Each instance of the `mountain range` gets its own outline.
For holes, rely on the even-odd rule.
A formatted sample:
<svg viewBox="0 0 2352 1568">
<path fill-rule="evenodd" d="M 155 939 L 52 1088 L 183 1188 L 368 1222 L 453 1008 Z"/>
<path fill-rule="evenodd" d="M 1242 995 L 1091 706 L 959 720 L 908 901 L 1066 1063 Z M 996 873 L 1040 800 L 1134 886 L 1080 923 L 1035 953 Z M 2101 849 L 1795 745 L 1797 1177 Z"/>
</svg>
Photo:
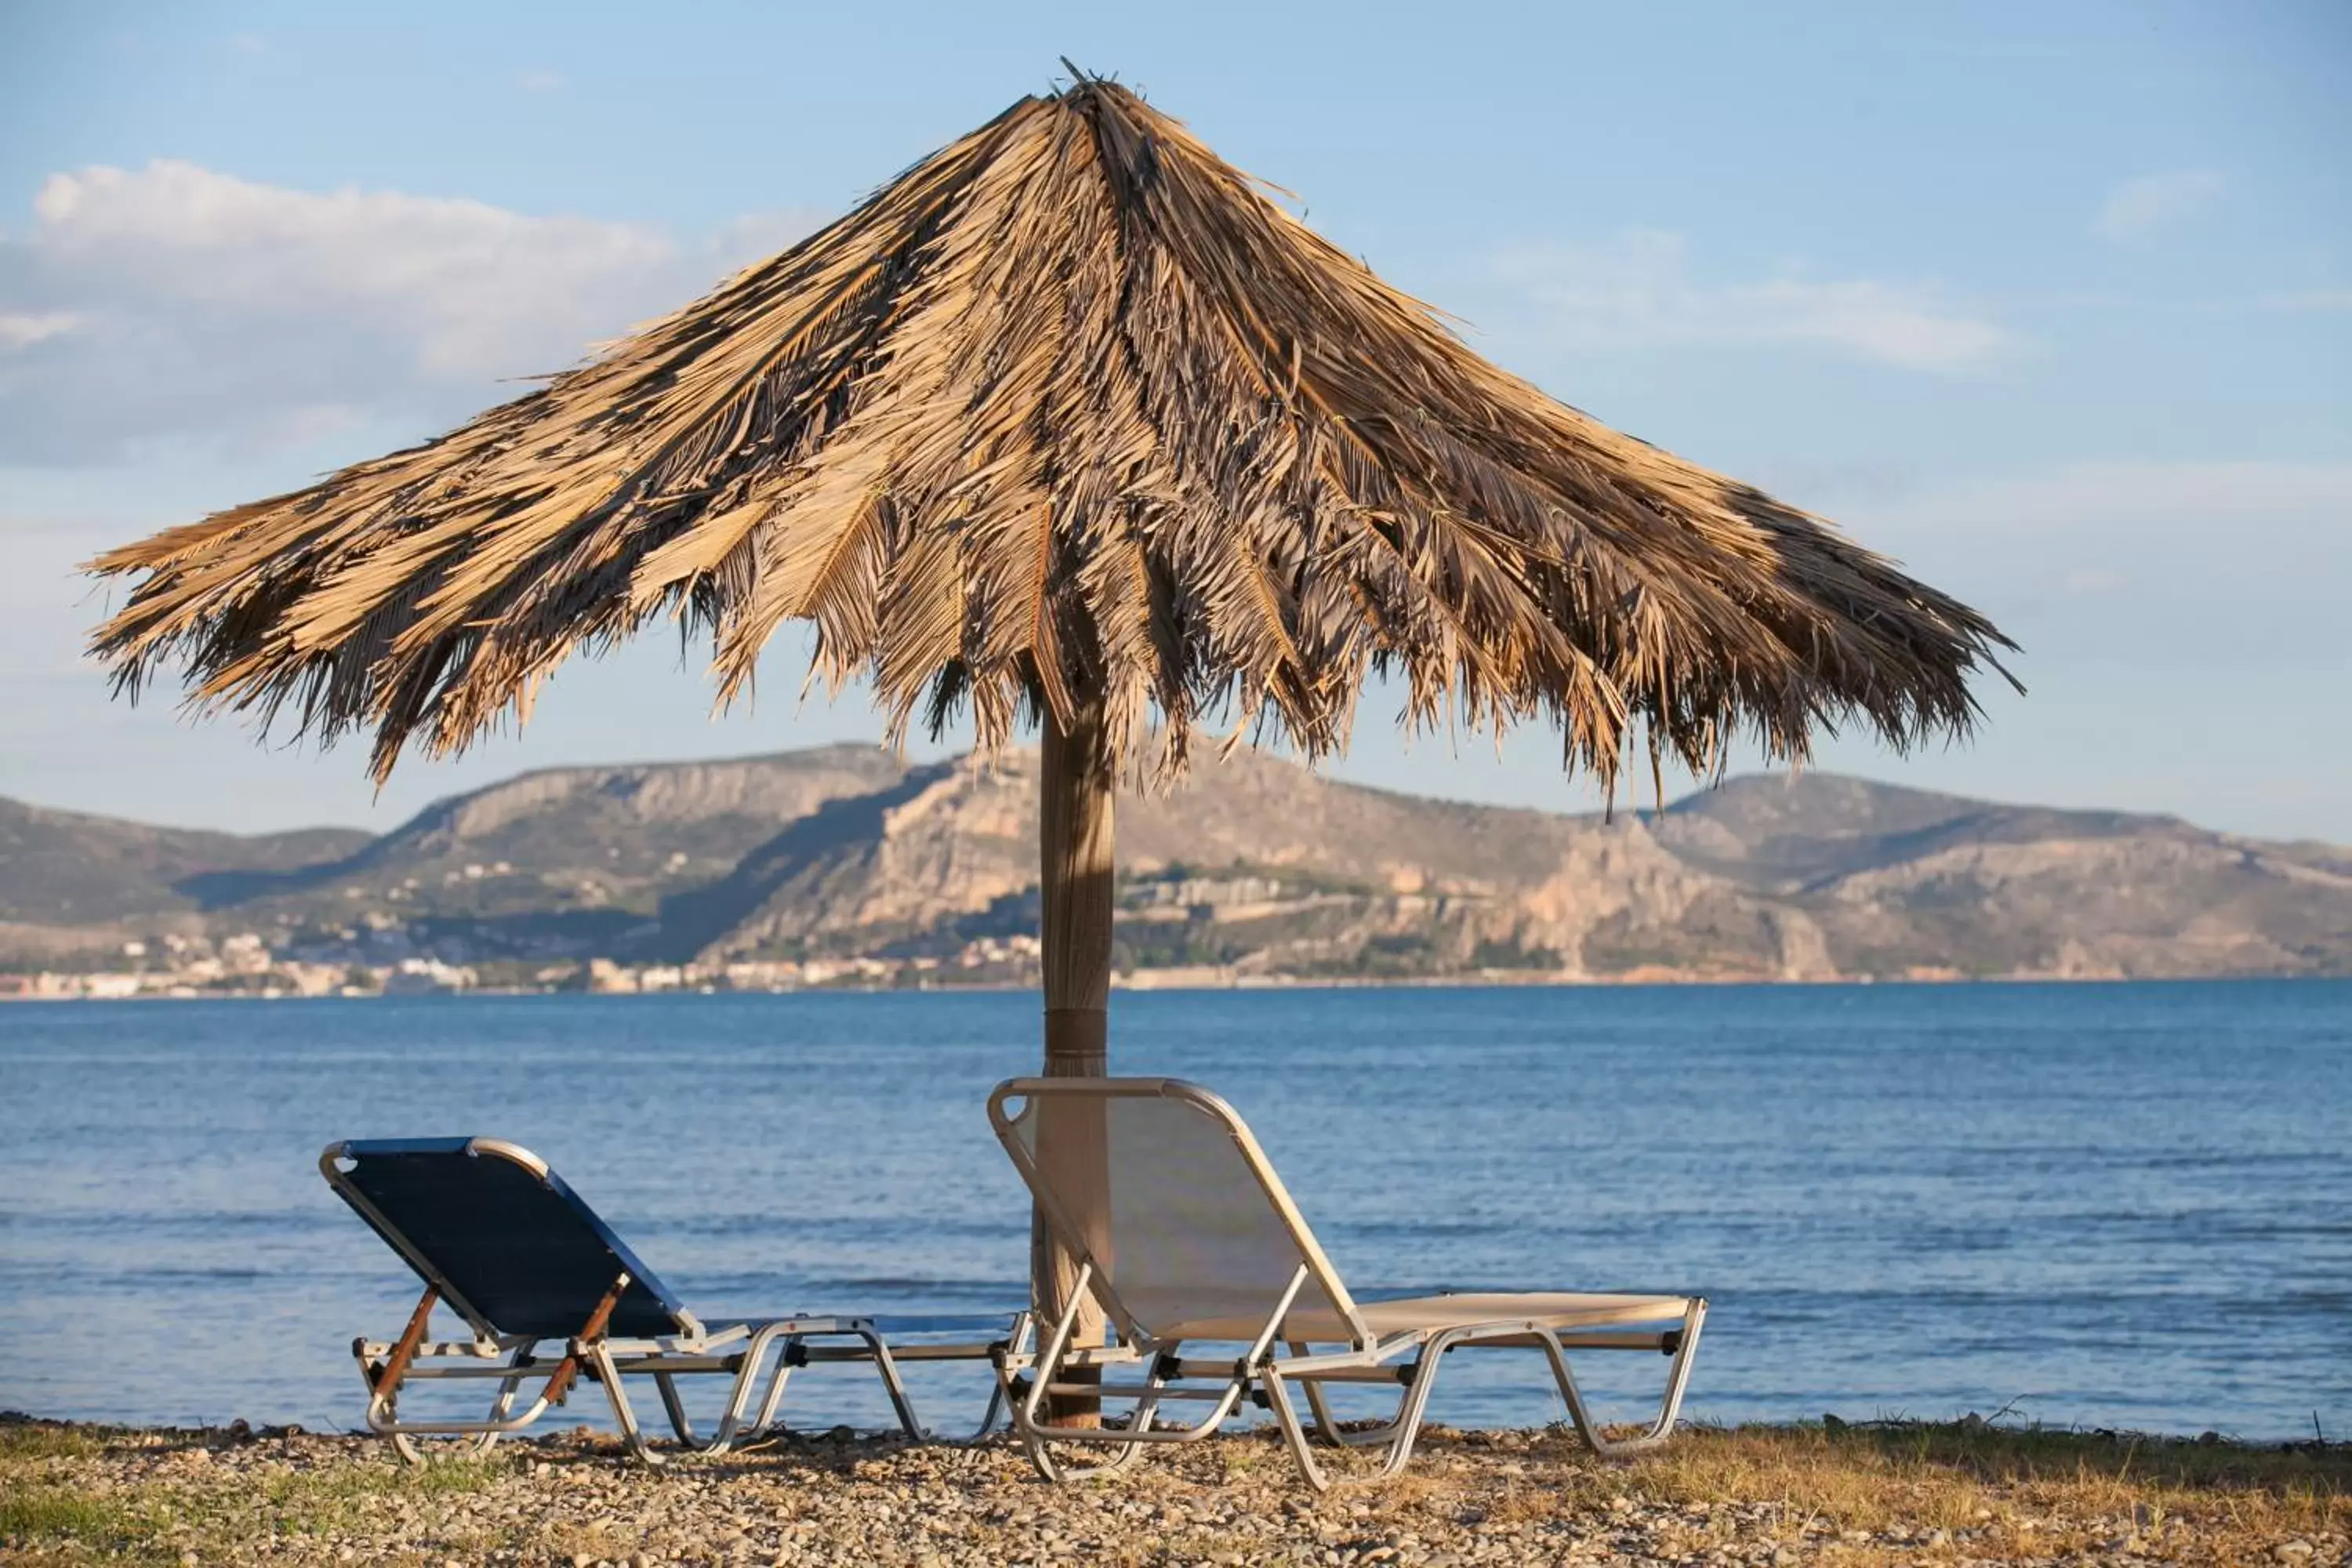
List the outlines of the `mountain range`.
<svg viewBox="0 0 2352 1568">
<path fill-rule="evenodd" d="M 1593 980 L 2206 976 L 2352 974 L 2352 849 L 2211 833 L 2171 817 L 1998 805 L 1826 774 L 1740 776 L 1655 812 L 1573 816 L 1422 798 L 1328 781 L 1288 763 L 1244 752 L 1164 795 L 1118 800 L 1118 966 L 1129 984 L 1526 977 Z M 1034 971 L 1035 753 L 912 765 L 877 747 L 835 746 L 725 761 L 543 770 L 439 802 L 384 836 L 325 828 L 250 837 L 161 827 L 0 800 L 0 969 L 94 969 L 234 942 L 306 963 L 362 965 L 425 955 L 521 983 L 604 962 L 750 975 L 848 973 L 889 983 L 1016 980 Z"/>
</svg>

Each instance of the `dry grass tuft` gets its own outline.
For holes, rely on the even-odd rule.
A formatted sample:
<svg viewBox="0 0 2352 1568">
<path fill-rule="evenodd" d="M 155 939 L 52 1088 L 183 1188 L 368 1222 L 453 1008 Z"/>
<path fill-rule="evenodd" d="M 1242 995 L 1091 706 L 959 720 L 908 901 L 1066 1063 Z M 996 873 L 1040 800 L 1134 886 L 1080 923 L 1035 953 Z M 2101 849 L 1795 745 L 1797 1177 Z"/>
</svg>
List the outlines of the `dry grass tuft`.
<svg viewBox="0 0 2352 1568">
<path fill-rule="evenodd" d="M 2061 1432 L 1963 1423 L 1845 1426 L 1693 1430 L 1622 1472 L 1623 1482 L 1651 1499 L 1677 1506 L 1773 1503 L 1790 1519 L 1843 1531 L 1972 1534 L 1971 1556 L 2042 1557 L 2059 1551 L 2102 1551 L 2116 1540 L 2158 1543 L 2169 1533 L 2203 1542 L 2231 1542 L 2252 1555 L 2279 1540 L 2352 1531 L 2352 1451 L 2341 1446 L 2266 1449 L 2124 1434 Z"/>
</svg>

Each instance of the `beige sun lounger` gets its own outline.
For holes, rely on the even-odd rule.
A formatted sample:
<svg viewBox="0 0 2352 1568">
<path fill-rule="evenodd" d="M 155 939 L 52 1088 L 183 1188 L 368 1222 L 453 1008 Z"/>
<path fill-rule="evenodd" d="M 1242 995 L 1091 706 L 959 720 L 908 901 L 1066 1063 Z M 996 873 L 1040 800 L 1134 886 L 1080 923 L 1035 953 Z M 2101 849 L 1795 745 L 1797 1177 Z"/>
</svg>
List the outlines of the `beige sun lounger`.
<svg viewBox="0 0 2352 1568">
<path fill-rule="evenodd" d="M 1540 1350 L 1581 1437 L 1601 1454 L 1620 1455 L 1661 1444 L 1673 1431 L 1707 1309 L 1704 1298 L 1639 1294 L 1508 1293 L 1443 1294 L 1360 1302 L 1350 1296 L 1246 1126 L 1224 1101 L 1195 1085 L 1165 1079 L 1027 1079 L 1001 1083 L 990 1098 L 991 1121 L 1053 1230 L 1078 1264 L 1068 1309 L 1038 1342 L 1022 1323 L 1001 1363 L 1014 1426 L 1037 1468 L 1050 1479 L 1125 1468 L 1154 1444 L 1195 1441 L 1213 1435 L 1246 1398 L 1272 1409 L 1304 1478 L 1318 1490 L 1328 1485 L 1293 1402 L 1293 1388 L 1305 1396 L 1316 1436 L 1330 1445 L 1385 1447 L 1384 1478 L 1406 1466 L 1444 1352 L 1468 1347 Z M 1607 1439 L 1577 1388 L 1566 1352 L 1585 1350 L 1643 1351 L 1672 1357 L 1658 1414 L 1643 1433 Z M 1402 1389 L 1394 1417 L 1371 1430 L 1342 1430 L 1325 1405 L 1325 1384 L 1386 1384 Z M 1131 1400 L 1124 1426 L 1095 1429 L 1045 1425 L 1040 1411 L 1055 1395 L 1103 1398 L 1106 1418 Z M 1079 1307 L 1090 1296 L 1108 1321 L 1107 1344 L 1076 1344 Z M 1115 1449 L 1103 1466 L 1068 1471 L 1052 1450 L 1064 1443 Z M 1161 1407 L 1171 1401 L 1206 1402 L 1208 1412 L 1190 1426 L 1165 1423 Z M 1073 1369 L 1090 1369 L 1100 1384 L 1069 1378 Z M 1108 1191 L 1108 1208 L 1084 1195 Z"/>
</svg>

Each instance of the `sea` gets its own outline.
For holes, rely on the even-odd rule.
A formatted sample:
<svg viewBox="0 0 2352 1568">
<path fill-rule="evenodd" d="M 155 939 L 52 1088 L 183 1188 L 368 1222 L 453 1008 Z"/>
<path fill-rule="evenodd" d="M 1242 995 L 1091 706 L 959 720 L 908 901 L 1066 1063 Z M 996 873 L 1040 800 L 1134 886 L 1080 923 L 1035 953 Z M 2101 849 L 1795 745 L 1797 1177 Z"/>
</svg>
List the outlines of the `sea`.
<svg viewBox="0 0 2352 1568">
<path fill-rule="evenodd" d="M 1716 1423 L 1959 1417 L 2273 1441 L 2352 1436 L 2352 982 L 1226 991 L 1115 995 L 1113 1069 L 1200 1081 L 1247 1118 L 1343 1276 L 1360 1296 L 1446 1288 L 1704 1292 L 1712 1305 L 1685 1413 Z M 517 1141 L 548 1159 L 698 1314 L 1009 1312 L 1024 1294 L 1029 1210 L 983 1114 L 991 1086 L 1035 1067 L 1040 1017 L 1034 995 L 926 993 L 68 1003 L 0 1005 L 0 1409 L 132 1423 L 357 1426 L 363 1402 L 350 1341 L 397 1334 L 418 1285 L 320 1178 L 320 1148 L 343 1138 L 475 1134 Z M 1430 1415 L 1453 1426 L 1540 1426 L 1563 1415 L 1539 1356 L 1498 1351 L 1450 1358 Z M 878 1425 L 885 1408 L 868 1373 L 837 1365 L 797 1373 L 786 1416 L 800 1426 Z M 1661 1357 L 1594 1353 L 1579 1371 L 1603 1407 L 1631 1417 L 1656 1397 Z M 931 1364 L 914 1379 L 926 1422 L 950 1431 L 978 1417 L 985 1370 Z M 560 1420 L 602 1425 L 602 1396 L 584 1387 Z"/>
</svg>

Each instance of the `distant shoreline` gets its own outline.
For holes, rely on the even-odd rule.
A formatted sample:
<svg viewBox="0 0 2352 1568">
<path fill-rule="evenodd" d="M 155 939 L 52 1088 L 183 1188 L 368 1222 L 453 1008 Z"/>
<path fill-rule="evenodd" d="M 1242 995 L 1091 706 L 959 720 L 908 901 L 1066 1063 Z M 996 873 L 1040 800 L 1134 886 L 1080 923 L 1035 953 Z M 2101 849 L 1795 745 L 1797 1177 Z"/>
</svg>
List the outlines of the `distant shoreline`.
<svg viewBox="0 0 2352 1568">
<path fill-rule="evenodd" d="M 1328 991 L 1698 989 L 1748 987 L 1813 989 L 1967 986 L 2000 984 L 2083 986 L 2148 984 L 2326 983 L 2352 980 L 2352 974 L 2286 974 L 2071 975 L 2028 972 L 2012 973 L 1783 978 L 1751 974 L 1515 977 L 1507 973 L 1375 979 L 1313 977 L 1247 977 L 1226 982 L 1146 983 L 1114 977 L 1112 991 L 1126 994 L 1209 994 L 1251 991 Z M 906 986 L 855 985 L 775 987 L 677 986 L 642 992 L 495 986 L 430 990 L 350 991 L 335 994 L 302 994 L 290 991 L 144 991 L 122 994 L 0 992 L 0 1004 L 360 1001 L 481 998 L 564 997 L 622 1001 L 694 996 L 769 997 L 1033 994 L 1038 987 L 1032 982 Z"/>
</svg>

